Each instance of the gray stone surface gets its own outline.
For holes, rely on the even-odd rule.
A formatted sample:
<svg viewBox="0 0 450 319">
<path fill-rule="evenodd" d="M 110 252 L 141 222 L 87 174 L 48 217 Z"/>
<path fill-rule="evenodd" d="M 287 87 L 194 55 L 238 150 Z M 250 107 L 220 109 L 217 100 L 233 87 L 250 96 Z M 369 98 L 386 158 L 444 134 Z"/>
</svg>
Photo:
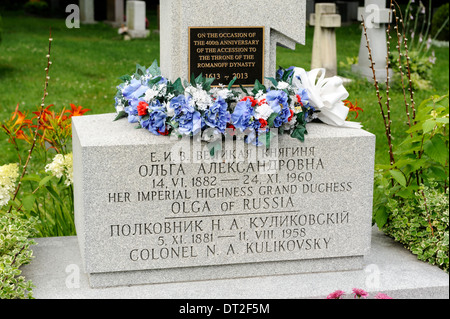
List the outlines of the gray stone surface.
<svg viewBox="0 0 450 319">
<path fill-rule="evenodd" d="M 161 44 L 160 61 L 162 73 L 169 79 L 173 81 L 179 77 L 183 79 L 189 79 L 188 69 L 189 45 L 188 27 L 225 27 L 229 26 L 240 27 L 252 26 L 265 27 L 265 43 L 264 60 L 265 64 L 264 71 L 265 77 L 274 77 L 277 68 L 276 61 L 276 46 L 280 45 L 294 50 L 297 43 L 305 44 L 306 6 L 306 0 L 291 0 L 287 1 L 273 0 L 259 0 L 255 1 L 239 0 L 225 0 L 217 2 L 197 0 L 163 0 L 160 9 L 162 23 L 160 27 Z"/>
<path fill-rule="evenodd" d="M 265 148 L 249 147 L 245 143 L 226 144 L 213 160 L 205 144 L 195 143 L 189 138 L 180 141 L 161 136 L 156 136 L 142 129 L 137 129 L 125 119 L 113 122 L 114 113 L 73 118 L 75 220 L 85 269 L 91 276 L 91 285 L 97 286 L 181 280 L 188 277 L 193 280 L 264 274 L 339 270 L 362 268 L 362 257 L 368 253 L 370 246 L 370 229 L 372 214 L 372 195 L 375 136 L 362 130 L 338 128 L 322 124 L 308 124 L 308 134 L 304 143 L 285 135 L 273 140 L 267 153 L 261 153 Z M 188 160 L 178 161 L 177 154 Z M 145 275 L 134 273 L 143 270 Z M 189 267 L 201 267 L 193 271 Z"/>
<path fill-rule="evenodd" d="M 213 280 L 97 289 L 90 288 L 87 275 L 83 272 L 77 237 L 36 238 L 37 245 L 31 246 L 35 257 L 31 263 L 22 267 L 22 274 L 36 286 L 33 290 L 34 297 L 38 299 L 120 299 L 124 298 L 141 299 L 255 299 L 325 298 L 329 293 L 339 289 L 351 293 L 351 288 L 361 288 L 369 292 L 372 298 L 379 292 L 383 292 L 396 299 L 449 299 L 449 275 L 437 267 L 420 261 L 406 249 L 373 227 L 372 236 L 372 244 L 370 252 L 364 259 L 364 270 L 289 275 L 263 276 L 256 278 L 246 278 Z"/>
</svg>

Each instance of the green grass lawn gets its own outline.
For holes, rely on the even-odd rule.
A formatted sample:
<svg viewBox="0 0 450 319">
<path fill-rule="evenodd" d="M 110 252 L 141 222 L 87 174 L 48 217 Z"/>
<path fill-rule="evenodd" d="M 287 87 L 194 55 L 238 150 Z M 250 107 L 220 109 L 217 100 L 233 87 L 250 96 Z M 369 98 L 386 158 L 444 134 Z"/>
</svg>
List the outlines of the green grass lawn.
<svg viewBox="0 0 450 319">
<path fill-rule="evenodd" d="M 101 23 L 94 25 L 83 25 L 78 29 L 67 29 L 64 19 L 47 19 L 25 16 L 20 13 L 2 12 L 3 28 L 2 41 L 0 45 L 0 122 L 10 117 L 18 103 L 22 111 L 34 111 L 40 103 L 43 91 L 48 43 L 49 27 L 52 31 L 52 50 L 49 91 L 46 103 L 55 105 L 55 110 L 59 110 L 71 103 L 91 109 L 90 114 L 114 112 L 114 103 L 115 87 L 120 83 L 119 76 L 133 73 L 137 63 L 148 67 L 159 55 L 159 34 L 153 32 L 148 39 L 123 41 L 115 29 Z M 358 120 L 362 122 L 365 129 L 377 135 L 377 162 L 386 162 L 388 158 L 386 149 L 384 131 L 374 88 L 369 82 L 353 76 L 347 66 L 339 69 L 341 75 L 354 78 L 354 82 L 346 86 L 352 101 L 358 100 L 358 105 L 364 109 Z M 416 92 L 416 104 L 434 94 L 443 95 L 448 93 L 449 69 L 449 48 L 435 48 L 437 59 L 433 72 L 432 91 L 420 90 Z M 277 63 L 285 68 L 294 65 L 309 70 L 312 50 L 313 28 L 307 27 L 306 46 L 298 45 L 295 51 L 279 48 L 277 55 Z M 358 24 L 337 29 L 337 39 L 338 61 L 346 61 L 346 57 L 357 57 L 361 35 L 360 28 Z M 406 129 L 405 122 L 403 97 L 399 89 L 391 91 L 393 120 L 395 132 L 401 133 Z M 7 142 L 6 137 L 3 133 L 0 137 L 0 165 L 16 160 L 11 146 Z M 156 17 L 154 11 L 148 14 L 151 29 L 156 29 Z"/>
</svg>

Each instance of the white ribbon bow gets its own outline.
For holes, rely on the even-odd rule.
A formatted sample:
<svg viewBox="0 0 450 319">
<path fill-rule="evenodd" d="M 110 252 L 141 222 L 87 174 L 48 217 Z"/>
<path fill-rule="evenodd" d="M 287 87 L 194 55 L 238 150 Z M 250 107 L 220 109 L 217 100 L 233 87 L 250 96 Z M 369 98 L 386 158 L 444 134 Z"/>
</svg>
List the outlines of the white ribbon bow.
<svg viewBox="0 0 450 319">
<path fill-rule="evenodd" d="M 344 88 L 342 79 L 336 76 L 325 78 L 325 69 L 321 68 L 311 70 L 310 72 L 306 72 L 303 68 L 295 68 L 294 71 L 292 84 L 299 88 L 303 88 L 307 90 L 310 104 L 317 110 L 319 110 L 318 117 L 324 123 L 335 126 L 353 128 L 360 128 L 363 126 L 359 123 L 346 121 L 347 116 L 349 112 L 349 108 L 343 102 L 349 95 L 346 89 Z M 318 76 L 321 71 L 320 77 Z"/>
</svg>

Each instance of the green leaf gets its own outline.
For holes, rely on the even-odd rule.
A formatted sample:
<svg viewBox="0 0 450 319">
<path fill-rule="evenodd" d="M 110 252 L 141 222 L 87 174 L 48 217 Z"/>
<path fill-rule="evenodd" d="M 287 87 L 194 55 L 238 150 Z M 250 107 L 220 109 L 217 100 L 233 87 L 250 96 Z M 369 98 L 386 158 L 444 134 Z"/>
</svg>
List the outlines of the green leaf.
<svg viewBox="0 0 450 319">
<path fill-rule="evenodd" d="M 438 135 L 431 139 L 425 142 L 423 147 L 424 151 L 427 156 L 443 165 L 445 165 L 445 164 L 448 159 L 448 155 L 449 150 L 444 140 Z"/>
<path fill-rule="evenodd" d="M 296 138 L 302 142 L 304 142 L 305 138 L 304 136 L 307 134 L 308 134 L 306 127 L 307 126 L 303 123 L 299 123 L 294 130 L 291 135 L 292 138 Z"/>
<path fill-rule="evenodd" d="M 46 188 L 53 197 L 59 202 L 63 205 L 64 205 L 64 204 L 59 195 L 55 190 L 54 188 L 50 186 L 46 186 Z"/>
<path fill-rule="evenodd" d="M 277 118 L 278 114 L 279 113 L 272 113 L 268 119 L 267 122 L 269 127 L 273 127 L 274 121 Z"/>
<path fill-rule="evenodd" d="M 123 82 L 131 81 L 131 79 L 132 79 L 130 75 L 124 75 L 118 78 Z"/>
<path fill-rule="evenodd" d="M 374 216 L 375 221 L 379 229 L 383 228 L 387 221 L 389 216 L 386 210 L 385 206 L 379 206 L 377 210 L 375 211 Z"/>
<path fill-rule="evenodd" d="M 53 175 L 51 175 L 44 177 L 39 183 L 39 187 L 41 187 L 47 184 L 53 177 Z"/>
<path fill-rule="evenodd" d="M 23 209 L 26 211 L 31 211 L 34 205 L 36 197 L 32 194 L 28 194 L 30 195 L 25 196 L 22 201 Z"/>
<path fill-rule="evenodd" d="M 237 79 L 236 75 L 230 82 L 228 85 L 228 90 L 232 90 L 231 89 Z"/>
<path fill-rule="evenodd" d="M 30 174 L 26 176 L 22 179 L 22 183 L 24 181 L 30 181 L 39 182 L 41 181 L 41 177 L 38 175 L 34 174 Z"/>
<path fill-rule="evenodd" d="M 266 77 L 266 79 L 270 80 L 273 84 L 276 88 L 278 85 L 278 84 L 277 80 L 272 77 Z"/>
<path fill-rule="evenodd" d="M 149 70 L 150 74 L 152 74 L 154 76 L 160 76 L 161 74 L 160 68 L 159 68 L 157 60 L 155 59 L 151 66 L 150 66 Z"/>
<path fill-rule="evenodd" d="M 182 84 L 182 82 L 180 78 L 179 78 L 173 83 L 173 87 L 174 93 L 176 96 L 184 93 L 184 88 Z"/>
<path fill-rule="evenodd" d="M 117 115 L 115 119 L 112 121 L 116 121 L 120 119 L 128 116 L 128 114 L 124 111 L 120 111 Z"/>
<path fill-rule="evenodd" d="M 197 84 L 201 84 L 203 81 L 203 77 L 202 73 L 196 78 L 195 77 L 194 83 L 196 87 Z"/>
<path fill-rule="evenodd" d="M 161 80 L 162 77 L 160 76 L 156 76 L 156 77 L 149 81 L 148 82 L 149 85 L 153 85 L 157 83 Z"/>
<path fill-rule="evenodd" d="M 404 175 L 401 171 L 393 169 L 389 171 L 391 175 L 398 183 L 404 187 L 406 187 L 406 179 Z"/>
<path fill-rule="evenodd" d="M 241 84 L 239 85 L 241 90 L 247 95 L 249 95 L 249 91 L 248 93 L 247 89 L 245 89 Z"/>
<path fill-rule="evenodd" d="M 211 84 L 214 82 L 215 78 L 213 77 L 211 78 L 207 78 L 204 83 L 202 88 L 207 91 L 209 91 L 211 87 Z"/>
<path fill-rule="evenodd" d="M 431 119 L 427 120 L 422 124 L 423 132 L 424 133 L 428 133 L 432 131 L 436 126 L 436 121 L 434 119 Z"/>
</svg>

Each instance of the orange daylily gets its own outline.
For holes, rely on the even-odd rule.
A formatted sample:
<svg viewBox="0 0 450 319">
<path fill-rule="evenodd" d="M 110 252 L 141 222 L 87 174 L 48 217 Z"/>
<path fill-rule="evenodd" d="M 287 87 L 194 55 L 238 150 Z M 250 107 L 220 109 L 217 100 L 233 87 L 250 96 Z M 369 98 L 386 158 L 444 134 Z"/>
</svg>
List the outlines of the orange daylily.
<svg viewBox="0 0 450 319">
<path fill-rule="evenodd" d="M 359 115 L 359 111 L 363 112 L 363 109 L 359 107 L 358 106 L 358 102 L 359 101 L 355 100 L 355 104 L 348 100 L 343 100 L 344 104 L 349 108 L 349 112 L 356 112 L 355 120 L 356 119 L 357 119 Z"/>
<path fill-rule="evenodd" d="M 91 110 L 89 109 L 83 109 L 83 107 L 81 106 L 76 107 L 74 104 L 70 104 L 71 108 L 71 110 L 67 110 L 63 113 L 69 113 L 71 117 L 76 116 L 81 116 L 85 114 L 87 112 Z"/>
<path fill-rule="evenodd" d="M 16 108 L 11 117 L 8 121 L 1 125 L 1 127 L 9 137 L 12 143 L 16 139 L 23 139 L 30 143 L 30 138 L 24 134 L 23 129 L 29 128 L 33 121 L 26 119 L 26 115 L 19 110 L 19 104 L 17 104 Z"/>
</svg>

